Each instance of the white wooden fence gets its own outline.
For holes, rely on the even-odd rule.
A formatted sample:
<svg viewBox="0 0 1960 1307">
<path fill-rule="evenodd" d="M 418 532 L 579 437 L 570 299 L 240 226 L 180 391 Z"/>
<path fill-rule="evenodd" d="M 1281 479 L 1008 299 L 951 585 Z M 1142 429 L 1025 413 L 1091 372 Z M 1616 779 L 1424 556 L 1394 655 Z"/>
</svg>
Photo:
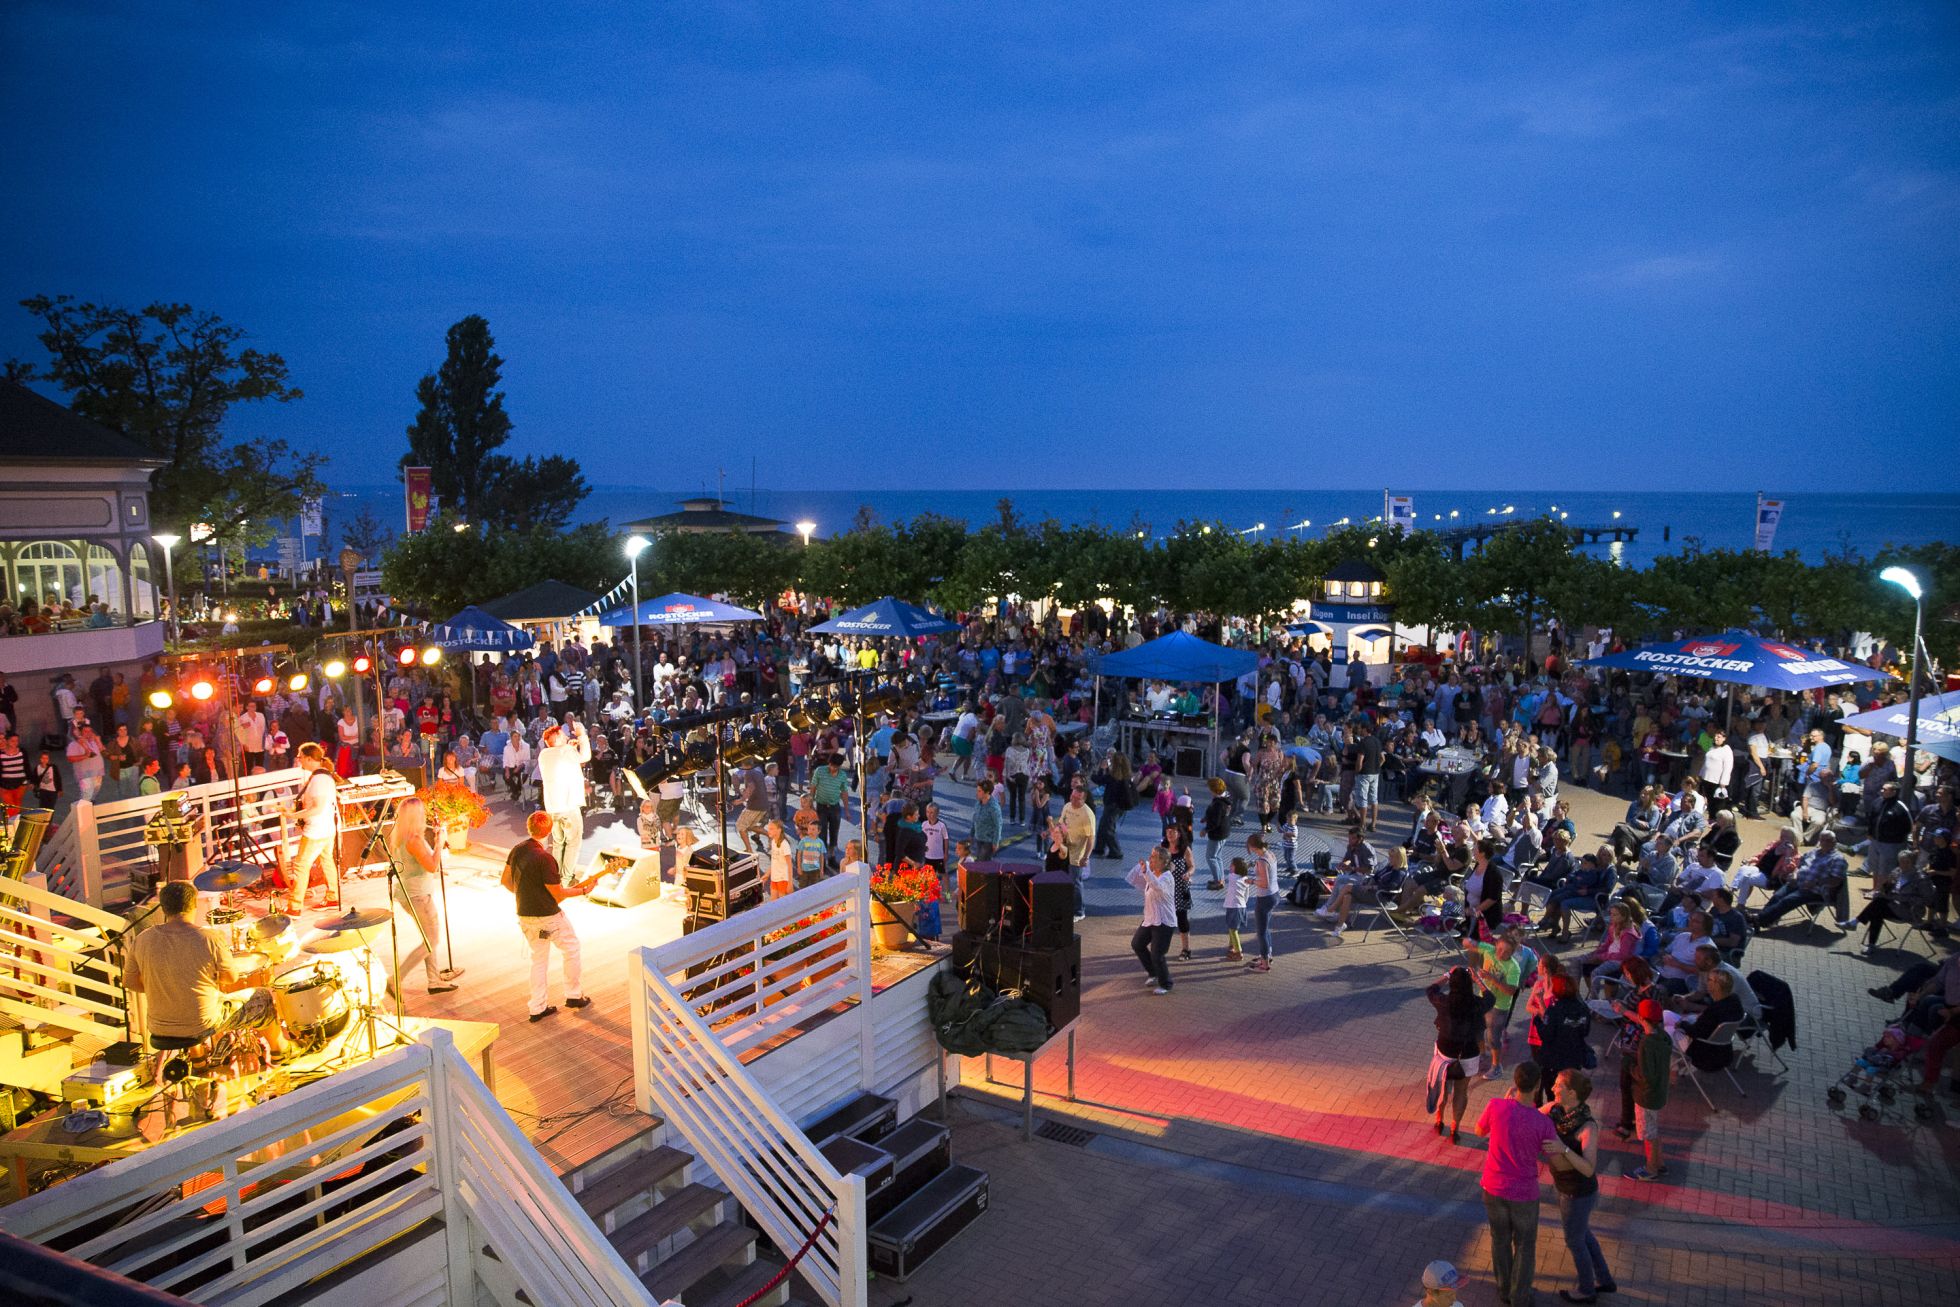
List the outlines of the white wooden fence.
<svg viewBox="0 0 1960 1307">
<path fill-rule="evenodd" d="M 127 925 L 121 918 L 49 890 L 38 871 L 21 880 L 0 880 L 0 1013 L 26 1024 L 48 1023 L 113 1044 L 124 1037 L 127 1007 L 119 967 L 104 946 Z"/>
<path fill-rule="evenodd" d="M 481 1249 L 488 1247 L 532 1303 L 569 1307 L 653 1307 L 654 1300 L 456 1051 L 448 1032 L 437 1029 L 414 1044 L 229 1118 L 194 1129 L 145 1152 L 0 1208 L 0 1228 L 199 1303 L 243 1307 L 275 1302 L 372 1251 L 390 1249 L 377 1302 L 475 1304 Z M 432 1241 L 405 1238 L 442 1222 L 441 1256 L 418 1256 Z"/>
<path fill-rule="evenodd" d="M 144 828 L 162 806 L 163 794 L 96 803 L 76 802 L 44 844 L 38 862 L 56 893 L 100 907 L 125 903 L 131 898 L 130 873 L 153 862 L 153 851 L 144 841 Z M 280 813 L 281 805 L 295 797 L 307 773 L 294 768 L 242 778 L 234 795 L 233 782 L 226 780 L 170 792 L 196 831 L 205 862 L 234 852 L 237 824 L 233 813 L 242 812 L 245 833 L 269 855 L 279 849 L 285 834 Z"/>
<path fill-rule="evenodd" d="M 823 1030 L 849 1020 L 869 1076 L 871 987 L 868 888 L 861 876 L 838 876 L 659 947 L 634 950 L 635 1084 L 641 1110 L 662 1116 L 786 1255 L 803 1246 L 827 1212 L 834 1214 L 798 1269 L 830 1307 L 864 1307 L 867 1293 L 865 1198 L 862 1176 L 840 1174 L 766 1090 L 753 1068 L 824 1017 Z"/>
</svg>

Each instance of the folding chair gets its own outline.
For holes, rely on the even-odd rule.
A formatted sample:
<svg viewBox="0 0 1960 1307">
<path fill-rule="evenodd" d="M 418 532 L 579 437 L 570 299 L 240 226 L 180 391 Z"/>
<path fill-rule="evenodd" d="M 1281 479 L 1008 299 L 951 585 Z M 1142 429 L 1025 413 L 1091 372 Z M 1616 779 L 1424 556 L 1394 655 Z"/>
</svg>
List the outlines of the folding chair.
<svg viewBox="0 0 1960 1307">
<path fill-rule="evenodd" d="M 1366 913 L 1370 919 L 1363 927 L 1361 942 L 1365 944 L 1377 927 L 1401 940 L 1405 946 L 1405 960 L 1413 956 L 1415 946 L 1412 932 L 1396 919 L 1390 894 L 1384 891 L 1374 876 L 1369 875 L 1356 887 L 1353 910 L 1356 917 Z"/>
<path fill-rule="evenodd" d="M 1921 906 L 1910 918 L 1902 919 L 1891 917 L 1881 924 L 1882 940 L 1888 946 L 1907 943 L 1916 935 L 1924 942 L 1929 957 L 1938 960 L 1939 951 L 1931 934 L 1927 928 L 1927 910 Z"/>
<path fill-rule="evenodd" d="M 1677 1048 L 1674 1058 L 1676 1075 L 1688 1079 L 1704 1099 L 1712 1111 L 1715 1106 L 1694 1065 L 1684 1052 Z M 1724 1022 L 1699 1042 L 1735 1050 L 1735 1040 L 1744 1022 Z M 1747 1097 L 1746 1091 L 1734 1077 L 1732 1063 L 1722 1068 L 1722 1072 L 1728 1079 L 1740 1097 Z"/>
<path fill-rule="evenodd" d="M 1590 937 L 1597 931 L 1603 936 L 1609 917 L 1609 908 L 1613 899 L 1610 891 L 1596 896 L 1589 901 L 1573 900 L 1569 910 L 1586 918 L 1578 937 L 1582 941 Z"/>
<path fill-rule="evenodd" d="M 1753 1061 L 1757 1060 L 1758 1049 L 1767 1051 L 1785 1074 L 1790 1068 L 1769 1039 L 1766 1007 L 1765 1019 L 1757 1021 L 1746 1020 L 1741 1023 L 1738 1035 L 1740 1051 L 1749 1055 Z"/>
</svg>

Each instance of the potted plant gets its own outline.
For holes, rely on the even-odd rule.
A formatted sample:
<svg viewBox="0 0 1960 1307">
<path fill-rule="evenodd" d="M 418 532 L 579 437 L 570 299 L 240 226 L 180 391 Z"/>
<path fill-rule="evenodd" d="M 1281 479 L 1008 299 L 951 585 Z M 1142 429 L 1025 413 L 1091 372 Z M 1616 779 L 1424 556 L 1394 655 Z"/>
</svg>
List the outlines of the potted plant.
<svg viewBox="0 0 1960 1307">
<path fill-rule="evenodd" d="M 938 905 L 941 895 L 939 875 L 932 867 L 902 862 L 898 864 L 880 864 L 871 879 L 871 922 L 874 940 L 884 951 L 897 951 L 904 948 L 914 933 L 929 938 L 938 935 Z"/>
<path fill-rule="evenodd" d="M 417 796 L 423 800 L 431 819 L 443 828 L 448 849 L 461 852 L 468 846 L 468 832 L 485 824 L 489 815 L 487 807 L 476 793 L 460 782 L 438 781 L 417 791 Z"/>
</svg>

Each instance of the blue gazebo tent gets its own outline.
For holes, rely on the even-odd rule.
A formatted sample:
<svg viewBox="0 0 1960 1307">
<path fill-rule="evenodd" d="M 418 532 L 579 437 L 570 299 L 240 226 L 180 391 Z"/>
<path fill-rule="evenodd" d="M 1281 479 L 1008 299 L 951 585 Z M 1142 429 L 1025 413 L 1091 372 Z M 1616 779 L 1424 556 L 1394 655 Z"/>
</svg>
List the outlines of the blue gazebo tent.
<svg viewBox="0 0 1960 1307">
<path fill-rule="evenodd" d="M 862 607 L 837 615 L 810 628 L 811 632 L 865 636 L 914 638 L 952 633 L 960 629 L 957 624 L 926 608 L 887 596 Z"/>
<path fill-rule="evenodd" d="M 759 612 L 714 599 L 681 593 L 675 593 L 641 601 L 637 607 L 626 605 L 600 614 L 597 619 L 600 624 L 611 627 L 632 626 L 668 626 L 746 623 L 764 620 Z"/>
<path fill-rule="evenodd" d="M 1960 690 L 1919 700 L 1915 747 L 1949 760 L 1960 762 Z M 1909 704 L 1901 702 L 1845 717 L 1840 722 L 1842 728 L 1905 738 L 1910 710 Z"/>
<path fill-rule="evenodd" d="M 1234 680 L 1258 669 L 1257 654 L 1215 644 L 1179 630 L 1127 650 L 1102 656 L 1093 665 L 1097 678 L 1094 718 L 1099 718 L 1100 680 L 1105 676 L 1121 679 L 1142 679 L 1211 684 Z M 1216 758 L 1217 713 L 1213 715 L 1212 758 Z"/>
<path fill-rule="evenodd" d="M 536 641 L 533 635 L 472 605 L 465 608 L 445 621 L 429 628 L 432 642 L 447 650 L 506 652 L 531 648 Z"/>
</svg>

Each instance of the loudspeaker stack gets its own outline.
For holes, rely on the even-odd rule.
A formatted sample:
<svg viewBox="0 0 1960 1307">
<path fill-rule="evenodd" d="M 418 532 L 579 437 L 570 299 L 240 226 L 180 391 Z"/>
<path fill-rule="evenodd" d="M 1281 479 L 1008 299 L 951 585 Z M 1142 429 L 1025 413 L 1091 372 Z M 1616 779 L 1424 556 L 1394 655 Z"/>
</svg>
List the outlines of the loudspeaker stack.
<svg viewBox="0 0 1960 1307">
<path fill-rule="evenodd" d="M 959 888 L 959 931 L 952 940 L 955 965 L 971 971 L 995 990 L 1018 990 L 1046 1012 L 1051 1030 L 1059 1030 L 1075 1020 L 1080 1011 L 1081 945 L 1074 933 L 1074 882 L 1066 872 L 1049 873 L 1030 865 L 982 863 L 965 870 Z"/>
</svg>

